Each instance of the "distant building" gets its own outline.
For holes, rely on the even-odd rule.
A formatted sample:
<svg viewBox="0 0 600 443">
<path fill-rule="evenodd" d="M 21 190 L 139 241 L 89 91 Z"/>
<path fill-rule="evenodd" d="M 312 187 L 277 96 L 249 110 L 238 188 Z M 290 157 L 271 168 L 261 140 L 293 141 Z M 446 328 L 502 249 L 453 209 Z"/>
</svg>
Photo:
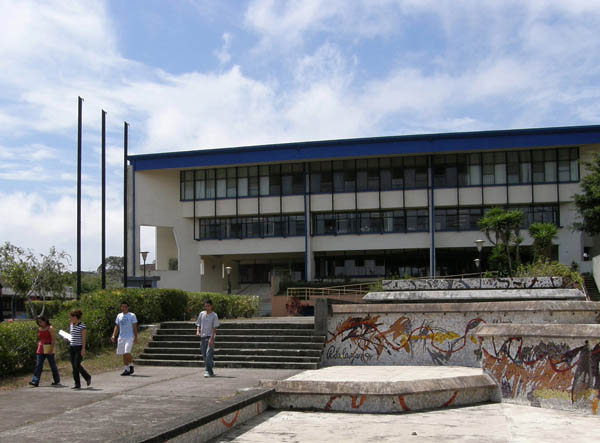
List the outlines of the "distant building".
<svg viewBox="0 0 600 443">
<path fill-rule="evenodd" d="M 593 152 L 600 152 L 600 126 L 586 126 L 386 137 L 306 142 L 130 156 L 129 235 L 129 269 L 139 269 L 140 226 L 156 226 L 156 276 L 160 276 L 159 287 L 174 287 L 189 290 L 224 290 L 227 286 L 226 267 L 230 268 L 233 287 L 249 283 L 266 283 L 274 273 L 291 280 L 301 280 L 446 275 L 477 272 L 474 260 L 478 255 L 474 241 L 485 239 L 483 258 L 491 246 L 476 224 L 487 209 L 497 206 L 521 210 L 525 215 L 523 230 L 525 255 L 531 242 L 526 229 L 533 221 L 552 222 L 560 227 L 556 258 L 566 264 L 576 263 L 585 271 L 591 264 L 584 260 L 584 251 L 591 256 L 600 254 L 600 242 L 569 229 L 576 217 L 572 195 L 580 190 L 581 162 L 590 159 Z"/>
</svg>

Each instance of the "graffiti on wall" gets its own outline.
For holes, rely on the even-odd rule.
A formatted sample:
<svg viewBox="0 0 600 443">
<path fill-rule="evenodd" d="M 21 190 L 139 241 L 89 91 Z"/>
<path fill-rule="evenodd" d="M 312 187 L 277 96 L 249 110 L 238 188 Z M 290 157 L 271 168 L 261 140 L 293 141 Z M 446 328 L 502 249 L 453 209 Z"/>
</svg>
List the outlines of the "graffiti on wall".
<svg viewBox="0 0 600 443">
<path fill-rule="evenodd" d="M 415 326 L 409 317 L 401 316 L 388 327 L 381 321 L 379 315 L 373 316 L 368 315 L 364 317 L 350 317 L 339 323 L 335 331 L 328 333 L 326 358 L 346 360 L 351 364 L 358 362 L 365 364 L 378 359 L 385 353 L 389 355 L 400 352 L 412 355 L 416 348 L 428 354 L 434 364 L 439 365 L 447 365 L 452 355 L 464 349 L 469 339 L 475 344 L 479 346 L 479 341 L 475 338 L 470 336 L 470 331 L 486 321 L 479 318 L 474 318 L 468 321 L 463 331 L 457 332 L 436 325 L 431 321 L 425 320 Z M 479 347 L 476 352 L 480 352 Z"/>
<path fill-rule="evenodd" d="M 600 344 L 596 344 L 592 349 L 587 341 L 583 346 L 571 348 L 567 345 L 550 342 L 527 346 L 523 345 L 523 339 L 519 337 L 507 338 L 498 348 L 493 338 L 490 345 L 483 348 L 482 368 L 494 377 L 499 384 L 504 398 L 525 399 L 533 406 L 540 406 L 543 400 L 562 401 L 567 400 L 572 404 L 579 402 L 590 402 L 592 412 L 597 415 L 600 398 L 600 377 L 599 373 L 600 357 Z"/>
</svg>

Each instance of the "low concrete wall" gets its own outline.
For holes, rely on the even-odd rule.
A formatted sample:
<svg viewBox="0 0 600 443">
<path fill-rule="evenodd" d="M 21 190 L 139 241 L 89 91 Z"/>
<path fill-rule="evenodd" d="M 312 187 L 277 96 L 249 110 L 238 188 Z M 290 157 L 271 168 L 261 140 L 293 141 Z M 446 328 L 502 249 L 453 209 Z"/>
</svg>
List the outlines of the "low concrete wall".
<svg viewBox="0 0 600 443">
<path fill-rule="evenodd" d="M 500 388 L 503 400 L 514 403 L 547 408 L 574 410 L 597 415 L 600 398 L 600 325 L 596 324 L 567 325 L 549 324 L 540 325 L 534 324 L 489 324 L 478 326 L 475 334 L 482 343 L 482 369 L 493 378 Z"/>
<path fill-rule="evenodd" d="M 446 303 L 436 304 L 370 304 L 332 305 L 329 315 L 321 309 L 317 310 L 314 321 L 327 314 L 327 338 L 322 364 L 326 366 L 341 365 L 457 365 L 472 367 L 480 367 L 481 343 L 472 333 L 478 325 L 498 323 L 581 324 L 596 323 L 600 317 L 600 303 L 567 301 L 534 301 L 527 302 Z"/>
<path fill-rule="evenodd" d="M 429 279 L 382 280 L 383 291 L 433 290 L 468 289 L 504 289 L 559 288 L 563 287 L 563 281 L 562 277 L 534 277 L 514 278 L 507 277 L 503 278 L 479 278 L 447 279 L 441 278 Z"/>
<path fill-rule="evenodd" d="M 586 300 L 586 295 L 578 289 L 566 289 L 536 288 L 534 289 L 478 289 L 472 290 L 468 289 L 452 290 L 412 290 L 377 292 L 371 292 L 363 297 L 364 302 L 387 303 L 392 303 L 411 302 L 415 303 L 424 302 L 448 302 L 459 301 L 463 302 L 474 301 L 490 301 L 549 300 Z"/>
</svg>

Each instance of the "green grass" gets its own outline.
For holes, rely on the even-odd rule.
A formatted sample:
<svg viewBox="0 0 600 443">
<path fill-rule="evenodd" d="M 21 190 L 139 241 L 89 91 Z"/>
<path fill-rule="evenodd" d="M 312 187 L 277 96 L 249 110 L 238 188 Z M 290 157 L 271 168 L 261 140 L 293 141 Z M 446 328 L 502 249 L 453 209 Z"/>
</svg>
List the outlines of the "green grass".
<svg viewBox="0 0 600 443">
<path fill-rule="evenodd" d="M 113 370 L 120 369 L 123 364 L 121 356 L 117 356 L 115 352 L 116 345 L 107 347 L 100 352 L 96 353 L 88 353 L 83 361 L 84 367 L 92 375 Z M 7 391 L 19 389 L 27 386 L 33 375 L 33 370 L 29 371 L 23 371 L 12 376 L 2 378 L 0 381 L 0 391 Z M 152 331 L 148 329 L 138 333 L 138 342 L 133 348 L 133 353 L 134 357 L 142 353 L 152 335 Z M 57 363 L 63 384 L 69 384 L 72 380 L 70 360 L 66 359 L 58 359 Z M 50 384 L 52 380 L 49 364 L 45 362 L 41 380 L 41 384 Z M 31 359 L 35 359 L 34 354 Z"/>
</svg>

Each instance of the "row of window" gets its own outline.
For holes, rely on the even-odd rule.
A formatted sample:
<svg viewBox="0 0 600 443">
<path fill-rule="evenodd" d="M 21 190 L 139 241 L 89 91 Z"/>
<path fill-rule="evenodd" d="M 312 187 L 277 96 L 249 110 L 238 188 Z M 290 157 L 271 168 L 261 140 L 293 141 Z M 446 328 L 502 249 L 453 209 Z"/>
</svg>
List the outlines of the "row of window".
<svg viewBox="0 0 600 443">
<path fill-rule="evenodd" d="M 199 228 L 196 240 L 212 240 L 273 237 L 305 236 L 305 221 L 303 215 L 282 215 L 280 216 L 261 216 L 226 218 L 213 218 L 199 219 Z"/>
<path fill-rule="evenodd" d="M 448 187 L 482 185 L 518 184 L 568 182 L 575 182 L 579 180 L 578 148 L 562 148 L 554 149 L 467 154 L 453 154 L 434 156 L 433 176 L 436 187 Z"/>
<path fill-rule="evenodd" d="M 385 254 L 370 253 L 366 254 L 357 254 L 331 255 L 320 253 L 315 253 L 315 272 L 317 278 L 336 278 L 359 277 L 408 276 L 418 277 L 428 275 L 429 263 L 429 250 L 404 250 Z"/>
<path fill-rule="evenodd" d="M 385 211 L 351 211 L 319 213 L 313 215 L 313 231 L 310 235 L 347 235 L 424 232 L 429 232 L 429 215 L 427 209 L 398 209 Z M 208 218 L 199 219 L 198 240 L 302 236 L 306 234 L 304 215 L 278 215 L 276 216 L 263 216 Z M 479 231 L 478 221 L 491 207 L 435 208 L 435 231 Z M 521 229 L 526 229 L 534 222 L 552 223 L 559 226 L 559 205 L 534 205 L 532 206 L 506 206 L 506 210 L 519 210 L 524 213 Z"/>
<path fill-rule="evenodd" d="M 433 179 L 435 187 L 571 182 L 577 182 L 579 177 L 578 148 L 560 148 L 554 149 L 531 150 L 482 153 L 437 155 L 433 157 Z M 332 193 L 378 191 L 424 188 L 429 186 L 427 156 L 411 157 L 381 158 L 361 160 L 345 160 L 313 162 L 309 163 L 309 193 Z M 303 163 L 181 171 L 180 178 L 180 196 L 181 200 L 291 195 L 303 194 L 305 190 L 305 172 Z"/>
<path fill-rule="evenodd" d="M 435 210 L 435 231 L 470 231 L 479 230 L 478 221 L 491 207 L 473 207 L 471 208 L 440 208 Z M 533 206 L 510 206 L 503 208 L 507 210 L 513 210 L 517 209 L 524 213 L 521 229 L 526 229 L 534 222 L 552 223 L 559 226 L 559 210 L 558 205 L 535 205 Z"/>
<path fill-rule="evenodd" d="M 313 235 L 333 235 L 356 234 L 387 233 L 424 232 L 429 231 L 429 218 L 427 209 L 402 209 L 391 211 L 347 212 L 323 213 L 313 215 Z"/>
</svg>

